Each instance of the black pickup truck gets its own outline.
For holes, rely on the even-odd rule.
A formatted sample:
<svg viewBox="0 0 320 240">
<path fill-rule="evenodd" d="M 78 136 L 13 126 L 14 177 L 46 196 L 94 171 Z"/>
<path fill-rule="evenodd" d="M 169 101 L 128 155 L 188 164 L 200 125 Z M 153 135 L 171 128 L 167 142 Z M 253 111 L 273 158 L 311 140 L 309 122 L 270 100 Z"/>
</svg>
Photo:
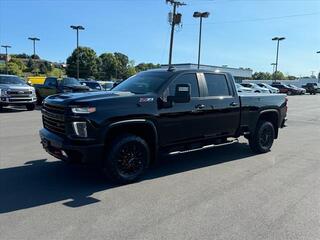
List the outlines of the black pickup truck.
<svg viewBox="0 0 320 240">
<path fill-rule="evenodd" d="M 142 72 L 124 81 L 108 92 L 69 93 L 51 96 L 45 99 L 42 112 L 44 128 L 40 130 L 41 142 L 46 151 L 57 158 L 66 161 L 96 162 L 107 176 L 122 183 L 127 183 L 137 180 L 157 157 L 163 154 L 178 154 L 236 142 L 238 137 L 244 136 L 249 140 L 249 144 L 252 150 L 257 153 L 264 153 L 269 151 L 274 141 L 278 136 L 278 129 L 284 125 L 287 111 L 287 99 L 285 95 L 253 94 L 238 95 L 233 78 L 230 74 L 196 70 L 171 70 L 153 70 Z"/>
<path fill-rule="evenodd" d="M 90 88 L 86 86 L 81 84 L 77 79 L 73 78 L 67 78 L 59 79 L 55 77 L 47 77 L 45 80 L 43 85 L 39 84 L 32 85 L 35 89 L 37 98 L 37 104 L 41 104 L 43 100 L 44 99 L 48 96 L 60 93 L 71 92 L 85 92 L 90 90 Z"/>
</svg>

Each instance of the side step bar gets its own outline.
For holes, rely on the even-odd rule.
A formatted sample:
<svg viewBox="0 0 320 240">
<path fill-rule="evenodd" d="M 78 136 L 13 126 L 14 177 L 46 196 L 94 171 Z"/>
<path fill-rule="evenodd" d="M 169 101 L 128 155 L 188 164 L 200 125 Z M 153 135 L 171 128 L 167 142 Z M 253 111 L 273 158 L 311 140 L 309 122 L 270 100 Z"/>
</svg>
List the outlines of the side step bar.
<svg viewBox="0 0 320 240">
<path fill-rule="evenodd" d="M 235 140 L 230 141 L 220 144 L 216 144 L 206 145 L 199 148 L 192 149 L 183 151 L 178 151 L 170 152 L 169 155 L 174 155 L 188 153 L 192 152 L 199 151 L 212 148 L 223 146 L 230 145 L 236 143 L 240 142 L 239 141 L 238 139 L 233 139 Z"/>
</svg>

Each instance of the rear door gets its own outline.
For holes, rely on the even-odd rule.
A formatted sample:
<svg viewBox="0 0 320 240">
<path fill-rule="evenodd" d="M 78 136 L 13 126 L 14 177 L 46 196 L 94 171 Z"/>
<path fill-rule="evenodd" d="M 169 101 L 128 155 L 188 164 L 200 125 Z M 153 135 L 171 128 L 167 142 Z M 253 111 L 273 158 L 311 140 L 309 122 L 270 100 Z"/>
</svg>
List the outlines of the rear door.
<svg viewBox="0 0 320 240">
<path fill-rule="evenodd" d="M 204 98 L 206 103 L 205 105 L 206 111 L 204 124 L 205 128 L 205 137 L 209 137 L 234 136 L 240 124 L 240 101 L 235 89 L 232 77 L 224 74 L 204 73 L 203 77 L 203 83 L 205 87 L 206 91 L 206 95 Z"/>
</svg>

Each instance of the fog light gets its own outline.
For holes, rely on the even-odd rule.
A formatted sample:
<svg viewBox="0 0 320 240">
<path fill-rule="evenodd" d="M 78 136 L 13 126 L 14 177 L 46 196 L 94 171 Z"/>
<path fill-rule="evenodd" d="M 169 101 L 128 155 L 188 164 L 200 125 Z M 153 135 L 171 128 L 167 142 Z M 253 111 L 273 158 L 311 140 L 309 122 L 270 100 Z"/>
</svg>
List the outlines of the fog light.
<svg viewBox="0 0 320 240">
<path fill-rule="evenodd" d="M 86 122 L 73 122 L 72 125 L 73 123 L 73 128 L 76 135 L 80 137 L 87 137 L 87 129 Z"/>
<path fill-rule="evenodd" d="M 68 157 L 67 153 L 63 150 L 61 150 L 61 152 L 62 156 L 63 156 L 67 158 Z"/>
</svg>

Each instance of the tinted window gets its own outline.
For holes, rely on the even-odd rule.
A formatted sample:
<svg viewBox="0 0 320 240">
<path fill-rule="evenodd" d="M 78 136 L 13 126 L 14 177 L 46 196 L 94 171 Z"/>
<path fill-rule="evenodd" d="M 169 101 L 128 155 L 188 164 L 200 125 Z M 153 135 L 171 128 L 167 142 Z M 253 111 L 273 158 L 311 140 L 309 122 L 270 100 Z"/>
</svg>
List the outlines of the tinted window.
<svg viewBox="0 0 320 240">
<path fill-rule="evenodd" d="M 206 83 L 207 83 L 208 92 L 209 96 L 229 96 L 230 94 L 229 88 L 228 85 L 227 80 L 224 75 L 216 74 L 205 74 Z"/>
<path fill-rule="evenodd" d="M 56 86 L 57 84 L 57 79 L 55 78 L 47 78 L 45 81 L 45 86 Z"/>
<path fill-rule="evenodd" d="M 77 79 L 73 78 L 64 78 L 61 83 L 62 85 L 66 86 L 70 85 L 68 86 L 76 86 L 81 85 L 79 81 Z"/>
<path fill-rule="evenodd" d="M 181 76 L 180 76 L 171 83 L 169 87 L 169 95 L 174 96 L 175 94 L 175 86 L 178 84 L 189 84 L 191 88 L 191 97 L 199 97 L 199 90 L 198 81 L 196 75 L 197 74 L 185 74 Z"/>
<path fill-rule="evenodd" d="M 157 92 L 162 85 L 172 76 L 172 72 L 167 71 L 155 72 L 150 71 L 152 72 L 145 71 L 147 72 L 142 72 L 129 78 L 128 79 L 123 81 L 118 85 L 114 88 L 111 90 L 116 91 L 124 91 L 131 92 L 137 94 L 143 94 L 153 92 Z"/>
</svg>

